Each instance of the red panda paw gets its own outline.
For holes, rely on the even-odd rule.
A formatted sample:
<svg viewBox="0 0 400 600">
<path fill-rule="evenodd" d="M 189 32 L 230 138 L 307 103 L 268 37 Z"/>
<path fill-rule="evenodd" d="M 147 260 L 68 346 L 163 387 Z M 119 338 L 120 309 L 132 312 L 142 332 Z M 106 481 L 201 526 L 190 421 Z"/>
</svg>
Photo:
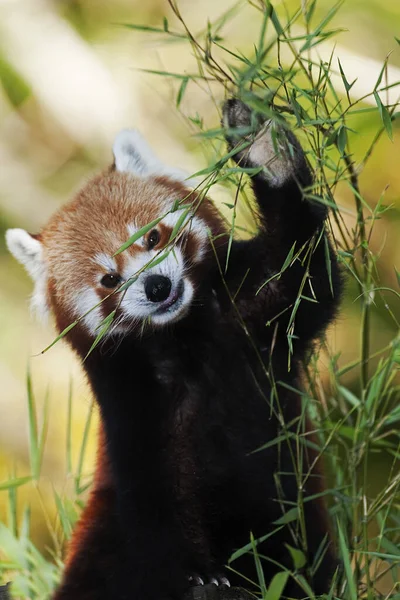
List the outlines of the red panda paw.
<svg viewBox="0 0 400 600">
<path fill-rule="evenodd" d="M 201 586 L 209 584 L 213 584 L 216 586 L 221 586 L 232 587 L 227 577 L 220 573 L 210 575 L 202 577 L 196 573 L 194 573 L 188 576 L 188 580 L 191 586 Z"/>
</svg>

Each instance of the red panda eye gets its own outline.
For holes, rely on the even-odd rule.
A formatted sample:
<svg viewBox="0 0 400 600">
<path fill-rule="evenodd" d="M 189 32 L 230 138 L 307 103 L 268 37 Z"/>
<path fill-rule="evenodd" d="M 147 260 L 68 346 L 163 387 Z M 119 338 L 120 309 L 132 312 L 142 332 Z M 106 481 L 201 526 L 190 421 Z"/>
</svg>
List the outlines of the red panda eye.
<svg viewBox="0 0 400 600">
<path fill-rule="evenodd" d="M 151 231 L 148 237 L 148 249 L 152 249 L 153 248 L 159 243 L 160 239 L 160 235 L 158 231 L 158 230 L 155 229 Z"/>
<path fill-rule="evenodd" d="M 115 288 L 121 281 L 121 276 L 115 273 L 110 273 L 105 275 L 104 275 L 101 280 L 101 285 L 102 285 L 107 288 Z"/>
</svg>

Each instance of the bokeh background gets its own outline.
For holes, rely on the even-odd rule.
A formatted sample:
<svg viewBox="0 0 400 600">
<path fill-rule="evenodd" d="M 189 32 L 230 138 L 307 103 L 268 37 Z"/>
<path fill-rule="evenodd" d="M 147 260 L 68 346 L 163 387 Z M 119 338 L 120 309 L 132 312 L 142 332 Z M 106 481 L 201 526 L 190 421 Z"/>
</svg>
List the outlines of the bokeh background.
<svg viewBox="0 0 400 600">
<path fill-rule="evenodd" d="M 3 232 L 9 227 L 22 227 L 36 233 L 54 210 L 65 202 L 91 174 L 110 163 L 112 140 L 120 128 L 137 126 L 163 160 L 193 173 L 205 166 L 210 147 L 193 136 L 190 118 L 200 114 L 208 127 L 218 126 L 218 103 L 227 91 L 215 86 L 212 97 L 206 87 L 190 82 L 181 105 L 176 108 L 176 94 L 180 82 L 171 78 L 154 76 L 141 70 L 150 69 L 183 73 L 196 71 L 188 44 L 166 44 L 161 35 L 124 28 L 122 23 L 133 23 L 162 28 L 164 15 L 174 25 L 167 0 L 0 0 L 0 473 L 0 482 L 29 473 L 28 412 L 26 378 L 29 365 L 39 413 L 47 395 L 50 406 L 41 487 L 26 485 L 19 492 L 19 509 L 28 502 L 32 505 L 32 537 L 41 550 L 50 543 L 47 523 L 55 518 L 54 490 L 63 495 L 71 484 L 66 462 L 66 427 L 71 381 L 73 402 L 72 427 L 73 434 L 72 459 L 76 463 L 91 402 L 90 394 L 75 358 L 64 343 L 59 343 L 43 355 L 39 353 L 55 338 L 52 323 L 36 323 L 28 313 L 31 284 L 25 272 L 6 251 Z M 400 81 L 400 28 L 400 4 L 398 0 L 347 0 L 333 20 L 333 26 L 344 28 L 340 36 L 319 46 L 319 55 L 328 57 L 334 43 L 349 82 L 358 77 L 351 94 L 359 98 L 373 89 L 386 56 L 391 52 L 387 77 L 389 82 Z M 395 266 L 400 270 L 400 136 L 396 132 L 393 143 L 383 135 L 360 179 L 365 198 L 373 207 L 382 195 L 392 210 L 385 212 L 374 230 L 374 250 L 380 253 L 379 265 L 381 284 L 396 288 Z M 229 7 L 235 9 L 223 32 L 231 47 L 249 54 L 260 26 L 259 15 L 250 2 L 226 0 L 179 0 L 180 9 L 192 31 L 201 31 Z M 350 282 L 343 310 L 328 339 L 342 366 L 358 358 L 360 306 Z M 378 300 L 372 315 L 372 350 L 379 350 L 394 337 L 396 326 L 384 302 Z M 372 110 L 354 118 L 353 152 L 361 158 L 379 124 L 379 114 Z M 90 474 L 94 460 L 95 415 L 83 471 Z M 354 210 L 344 188 L 337 201 L 348 210 L 349 226 L 355 225 Z M 331 0 L 319 0 L 315 13 L 322 15 L 332 7 Z M 6 493 L 0 490 L 0 521 L 6 517 Z M 387 93 L 386 103 L 394 102 L 400 92 L 395 87 Z M 390 310 L 399 316 L 400 311 L 391 295 L 387 300 Z M 300 5 L 299 0 L 288 0 L 284 5 L 290 10 Z M 219 202 L 224 200 L 224 191 L 216 189 L 214 195 Z M 369 97 L 361 106 L 376 106 Z M 275 0 L 276 9 L 283 9 L 283 2 Z"/>
</svg>

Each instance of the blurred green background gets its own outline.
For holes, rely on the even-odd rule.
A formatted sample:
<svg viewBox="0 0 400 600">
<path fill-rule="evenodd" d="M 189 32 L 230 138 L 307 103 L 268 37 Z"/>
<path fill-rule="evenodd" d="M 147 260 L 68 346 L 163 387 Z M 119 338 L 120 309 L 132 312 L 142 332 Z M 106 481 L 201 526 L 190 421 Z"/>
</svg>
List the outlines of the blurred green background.
<svg viewBox="0 0 400 600">
<path fill-rule="evenodd" d="M 76 462 L 91 399 L 77 361 L 64 343 L 59 343 L 43 356 L 39 353 L 55 338 L 52 323 L 36 323 L 29 313 L 30 280 L 23 270 L 6 251 L 3 232 L 9 227 L 21 227 L 36 233 L 56 208 L 63 204 L 91 174 L 111 162 L 111 145 L 116 132 L 123 127 L 138 127 L 161 158 L 192 173 L 205 166 L 210 147 L 192 136 L 189 117 L 201 116 L 209 128 L 218 126 L 218 103 L 228 91 L 214 86 L 212 98 L 207 87 L 190 81 L 180 108 L 176 108 L 177 81 L 144 73 L 139 69 L 153 69 L 183 73 L 197 71 L 188 44 L 166 44 L 159 34 L 140 32 L 120 26 L 126 22 L 161 27 L 165 15 L 173 26 L 174 20 L 165 0 L 3 0 L 0 4 L 0 354 L 0 481 L 28 473 L 28 419 L 26 382 L 27 364 L 31 369 L 38 407 L 49 393 L 50 405 L 47 441 L 40 492 L 33 485 L 22 487 L 19 500 L 21 506 L 29 500 L 33 506 L 32 537 L 42 550 L 50 541 L 45 519 L 55 519 L 54 489 L 63 494 L 71 484 L 66 470 L 66 425 L 70 382 L 73 382 L 73 458 Z M 327 58 L 334 44 L 349 81 L 358 78 L 351 94 L 356 98 L 372 91 L 385 57 L 390 54 L 389 82 L 400 81 L 400 46 L 395 37 L 400 38 L 400 0 L 346 0 L 332 25 L 346 29 L 339 36 L 319 46 L 319 55 Z M 384 203 L 393 205 L 376 225 L 372 247 L 382 254 L 379 263 L 381 284 L 396 288 L 395 265 L 400 270 L 400 136 L 396 134 L 393 142 L 383 135 L 360 180 L 365 198 L 373 207 L 384 193 Z M 192 31 L 200 31 L 230 7 L 236 7 L 223 32 L 230 46 L 250 55 L 260 25 L 259 14 L 248 1 L 217 0 L 180 0 L 179 7 Z M 341 365 L 358 358 L 360 305 L 350 282 L 343 311 L 328 337 Z M 372 351 L 379 349 L 393 339 L 397 328 L 384 303 L 379 300 L 372 313 Z M 362 157 L 379 124 L 377 110 L 353 118 L 351 125 L 358 131 L 351 143 L 355 156 Z M 354 207 L 344 188 L 337 200 L 343 206 L 348 206 L 348 227 L 355 225 Z M 84 472 L 91 473 L 95 448 L 93 426 Z M 291 10 L 300 5 L 299 0 L 275 2 L 277 10 Z M 320 0 L 315 13 L 321 17 L 331 6 L 330 0 Z M 387 92 L 386 104 L 397 100 L 398 87 Z M 0 521 L 5 517 L 5 501 L 0 490 Z M 399 308 L 388 295 L 389 308 L 399 315 Z M 214 196 L 220 203 L 224 198 L 224 190 L 216 190 Z"/>
</svg>

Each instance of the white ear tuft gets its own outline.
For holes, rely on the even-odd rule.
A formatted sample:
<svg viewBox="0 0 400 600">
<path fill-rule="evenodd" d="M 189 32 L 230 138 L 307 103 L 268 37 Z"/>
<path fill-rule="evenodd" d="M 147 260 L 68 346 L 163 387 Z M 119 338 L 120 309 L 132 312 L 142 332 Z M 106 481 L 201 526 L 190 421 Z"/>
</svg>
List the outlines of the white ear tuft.
<svg viewBox="0 0 400 600">
<path fill-rule="evenodd" d="M 116 171 L 129 172 L 142 176 L 146 176 L 153 173 L 156 170 L 162 168 L 162 165 L 140 133 L 136 130 L 125 129 L 118 134 L 113 145 L 113 152 L 115 160 Z"/>
<path fill-rule="evenodd" d="M 43 251 L 41 242 L 33 237 L 27 231 L 20 229 L 9 229 L 6 233 L 6 242 L 9 250 L 14 256 L 25 268 L 34 281 L 35 285 L 34 292 L 32 296 L 31 305 L 32 309 L 42 318 L 46 315 L 48 309 L 46 297 L 46 291 L 47 271 L 43 255 Z"/>
<path fill-rule="evenodd" d="M 6 233 L 6 242 L 9 250 L 20 263 L 25 267 L 32 279 L 36 280 L 37 276 L 42 272 L 43 259 L 42 244 L 23 229 L 9 229 Z"/>
<path fill-rule="evenodd" d="M 115 162 L 116 171 L 131 173 L 140 177 L 157 176 L 166 176 L 172 179 L 190 184 L 187 180 L 188 176 L 185 172 L 165 165 L 158 159 L 146 141 L 137 130 L 129 129 L 125 129 L 118 134 L 113 145 L 113 151 Z"/>
</svg>

